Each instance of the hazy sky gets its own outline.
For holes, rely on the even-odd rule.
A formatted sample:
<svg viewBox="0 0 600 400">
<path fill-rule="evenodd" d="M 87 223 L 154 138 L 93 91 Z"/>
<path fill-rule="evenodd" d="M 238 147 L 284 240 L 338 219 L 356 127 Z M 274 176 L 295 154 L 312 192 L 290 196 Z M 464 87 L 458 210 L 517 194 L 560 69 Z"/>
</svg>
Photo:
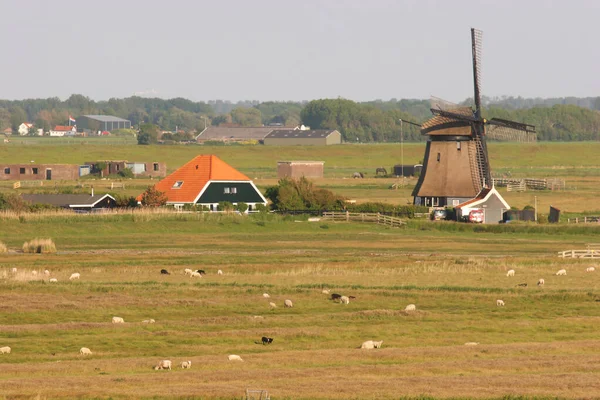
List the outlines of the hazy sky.
<svg viewBox="0 0 600 400">
<path fill-rule="evenodd" d="M 473 95 L 469 28 L 483 29 L 483 95 L 533 97 L 600 96 L 600 0 L 500 0 L 496 1 L 358 0 L 118 0 L 0 0 L 0 39 L 2 54 L 0 65 L 0 99 L 16 99 L 58 96 L 63 99 L 75 92 L 100 100 L 154 90 L 159 98 L 183 97 L 198 101 L 212 99 L 243 100 L 305 100 L 342 97 L 359 101 L 396 98 L 427 98 L 432 95 L 457 102 Z"/>
</svg>

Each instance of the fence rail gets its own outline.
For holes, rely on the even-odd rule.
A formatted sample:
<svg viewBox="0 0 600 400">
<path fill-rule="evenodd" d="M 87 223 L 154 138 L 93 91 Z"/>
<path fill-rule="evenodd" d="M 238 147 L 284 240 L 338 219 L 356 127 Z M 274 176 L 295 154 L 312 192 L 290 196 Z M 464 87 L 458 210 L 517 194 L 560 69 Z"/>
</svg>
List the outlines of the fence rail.
<svg viewBox="0 0 600 400">
<path fill-rule="evenodd" d="M 32 181 L 18 181 L 13 184 L 13 188 L 16 189 L 24 187 L 30 187 L 43 186 L 44 181 L 39 180 L 36 180 Z"/>
<path fill-rule="evenodd" d="M 339 212 L 323 212 L 323 219 L 328 220 L 334 221 L 359 222 L 367 222 L 380 224 L 392 227 L 399 227 L 405 224 L 400 218 L 389 216 L 378 213 L 361 213 Z"/>
<path fill-rule="evenodd" d="M 588 250 L 569 250 L 559 251 L 557 256 L 564 258 L 600 258 L 600 250 L 586 249 Z"/>
<path fill-rule="evenodd" d="M 596 216 L 588 216 L 584 217 L 568 218 L 568 223 L 600 223 L 600 217 Z"/>
<path fill-rule="evenodd" d="M 508 191 L 543 190 L 547 189 L 554 190 L 565 190 L 565 180 L 555 178 L 547 179 L 523 178 L 524 179 L 510 178 L 493 178 L 494 185 L 498 187 L 507 187 Z"/>
</svg>

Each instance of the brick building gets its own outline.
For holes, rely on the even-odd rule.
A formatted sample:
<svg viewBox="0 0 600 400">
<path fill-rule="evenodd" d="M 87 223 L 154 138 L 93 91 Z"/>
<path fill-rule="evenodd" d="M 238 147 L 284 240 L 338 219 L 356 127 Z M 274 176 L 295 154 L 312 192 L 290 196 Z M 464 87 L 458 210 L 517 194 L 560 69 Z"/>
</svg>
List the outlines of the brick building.
<svg viewBox="0 0 600 400">
<path fill-rule="evenodd" d="M 34 180 L 77 180 L 80 176 L 80 165 L 60 164 L 38 164 L 28 163 L 26 164 L 0 164 L 0 180 L 13 180 L 17 181 Z"/>
<path fill-rule="evenodd" d="M 299 178 L 303 176 L 307 178 L 323 178 L 324 172 L 324 162 L 320 161 L 279 161 L 277 165 L 277 175 L 279 179 L 287 177 L 294 178 Z"/>
<path fill-rule="evenodd" d="M 135 176 L 158 177 L 162 178 L 167 175 L 166 163 L 162 162 L 130 162 L 126 160 L 100 160 L 102 161 L 85 162 L 85 165 L 90 166 L 93 171 L 96 172 L 98 163 L 104 163 L 105 167 L 102 171 L 102 175 L 105 176 L 117 174 L 121 171 L 127 168 L 131 169 Z"/>
</svg>

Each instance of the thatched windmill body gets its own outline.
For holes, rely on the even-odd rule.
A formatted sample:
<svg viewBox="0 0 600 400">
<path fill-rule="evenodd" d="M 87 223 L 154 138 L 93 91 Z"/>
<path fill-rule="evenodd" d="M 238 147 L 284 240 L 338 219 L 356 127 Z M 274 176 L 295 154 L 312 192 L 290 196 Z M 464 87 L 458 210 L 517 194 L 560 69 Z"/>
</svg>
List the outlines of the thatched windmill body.
<svg viewBox="0 0 600 400">
<path fill-rule="evenodd" d="M 421 125 L 421 133 L 428 136 L 421 174 L 413 192 L 414 204 L 430 206 L 455 206 L 476 196 L 482 189 L 491 187 L 493 183 L 487 149 L 486 138 L 501 140 L 536 141 L 535 126 L 494 118 L 488 121 L 482 117 L 480 86 L 481 40 L 482 32 L 471 28 L 474 87 L 474 108 L 452 104 L 436 98 L 432 99 L 432 118 Z"/>
</svg>

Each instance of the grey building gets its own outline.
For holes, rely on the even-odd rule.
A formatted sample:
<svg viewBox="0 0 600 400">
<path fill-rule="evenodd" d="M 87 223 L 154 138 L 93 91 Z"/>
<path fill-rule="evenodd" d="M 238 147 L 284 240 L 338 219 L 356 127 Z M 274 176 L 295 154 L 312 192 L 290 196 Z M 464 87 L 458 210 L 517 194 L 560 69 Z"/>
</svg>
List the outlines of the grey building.
<svg viewBox="0 0 600 400">
<path fill-rule="evenodd" d="M 84 115 L 76 118 L 77 131 L 82 132 L 86 131 L 96 133 L 99 131 L 108 131 L 108 132 L 119 129 L 131 129 L 131 121 L 119 117 L 104 115 Z"/>
<path fill-rule="evenodd" d="M 272 130 L 264 139 L 264 145 L 326 145 L 341 144 L 342 141 L 340 132 L 336 130 Z"/>
</svg>

